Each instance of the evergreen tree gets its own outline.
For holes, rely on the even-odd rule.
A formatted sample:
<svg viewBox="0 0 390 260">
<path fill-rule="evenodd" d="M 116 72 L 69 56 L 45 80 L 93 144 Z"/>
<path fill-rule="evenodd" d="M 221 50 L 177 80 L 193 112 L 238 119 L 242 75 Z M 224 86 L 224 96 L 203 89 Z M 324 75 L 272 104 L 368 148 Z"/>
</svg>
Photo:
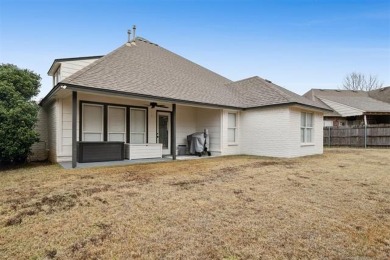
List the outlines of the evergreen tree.
<svg viewBox="0 0 390 260">
<path fill-rule="evenodd" d="M 32 99 L 39 91 L 41 77 L 28 69 L 21 69 L 14 65 L 10 64 L 1 64 L 0 67 L 0 164 L 18 163 L 25 162 L 30 152 L 31 145 L 39 140 L 38 135 L 34 128 L 37 121 L 38 105 Z"/>
</svg>

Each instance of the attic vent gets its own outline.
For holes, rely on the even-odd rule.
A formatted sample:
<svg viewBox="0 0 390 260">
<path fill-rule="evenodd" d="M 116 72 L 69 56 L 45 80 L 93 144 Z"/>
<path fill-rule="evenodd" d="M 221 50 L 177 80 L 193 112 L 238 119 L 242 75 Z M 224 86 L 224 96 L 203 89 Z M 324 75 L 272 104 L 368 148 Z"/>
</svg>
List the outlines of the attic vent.
<svg viewBox="0 0 390 260">
<path fill-rule="evenodd" d="M 320 91 L 324 91 L 324 89 L 319 89 Z"/>
<path fill-rule="evenodd" d="M 337 92 L 341 92 L 341 90 L 334 90 Z"/>
<path fill-rule="evenodd" d="M 267 79 L 264 80 L 267 81 L 265 82 L 271 83 L 273 82 Z"/>
</svg>

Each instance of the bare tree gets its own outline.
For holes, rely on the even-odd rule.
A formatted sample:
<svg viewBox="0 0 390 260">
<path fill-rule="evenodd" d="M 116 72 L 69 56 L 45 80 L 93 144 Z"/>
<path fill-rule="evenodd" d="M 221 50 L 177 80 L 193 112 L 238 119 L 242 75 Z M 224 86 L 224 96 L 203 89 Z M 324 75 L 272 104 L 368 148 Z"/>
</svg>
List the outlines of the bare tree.
<svg viewBox="0 0 390 260">
<path fill-rule="evenodd" d="M 368 91 L 380 88 L 384 85 L 383 84 L 379 82 L 376 76 L 369 75 L 367 78 L 364 74 L 354 72 L 349 74 L 344 78 L 343 87 L 344 89 L 351 90 L 359 90 Z"/>
<path fill-rule="evenodd" d="M 383 83 L 380 83 L 377 78 L 376 76 L 369 75 L 369 77 L 366 82 L 366 90 L 368 91 L 381 88 L 383 87 Z"/>
</svg>

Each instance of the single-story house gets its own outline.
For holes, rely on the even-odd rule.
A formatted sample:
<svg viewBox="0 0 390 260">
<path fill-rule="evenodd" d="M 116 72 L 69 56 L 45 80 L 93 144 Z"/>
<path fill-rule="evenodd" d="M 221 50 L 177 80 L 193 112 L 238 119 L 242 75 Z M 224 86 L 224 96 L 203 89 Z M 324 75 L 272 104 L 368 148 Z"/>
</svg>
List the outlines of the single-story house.
<svg viewBox="0 0 390 260">
<path fill-rule="evenodd" d="M 352 126 L 365 125 L 386 124 L 390 124 L 390 104 L 380 100 L 375 97 L 380 95 L 383 91 L 378 90 L 370 92 L 364 91 L 343 90 L 335 89 L 312 89 L 303 95 L 304 96 L 316 102 L 321 102 L 333 111 L 324 113 L 324 126 Z"/>
<path fill-rule="evenodd" d="M 50 162 L 72 161 L 73 168 L 83 155 L 93 160 L 95 157 L 111 159 L 110 155 L 118 143 L 124 146 L 126 157 L 130 159 L 157 157 L 169 155 L 176 159 L 178 145 L 187 145 L 187 135 L 207 129 L 210 137 L 209 151 L 214 155 L 236 155 L 241 154 L 280 157 L 294 157 L 323 153 L 323 114 L 328 108 L 259 77 L 253 77 L 234 82 L 159 46 L 141 37 L 137 37 L 104 56 L 83 57 L 54 60 L 48 74 L 53 77 L 53 88 L 41 101 L 43 123 L 47 124 L 47 144 Z"/>
</svg>

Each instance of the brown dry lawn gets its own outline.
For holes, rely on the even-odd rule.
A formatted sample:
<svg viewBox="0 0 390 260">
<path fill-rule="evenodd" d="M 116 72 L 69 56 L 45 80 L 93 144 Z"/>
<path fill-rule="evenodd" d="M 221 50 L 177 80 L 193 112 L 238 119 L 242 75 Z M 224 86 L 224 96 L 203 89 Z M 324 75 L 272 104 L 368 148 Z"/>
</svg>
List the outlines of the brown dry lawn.
<svg viewBox="0 0 390 260">
<path fill-rule="evenodd" d="M 292 259 L 297 258 L 316 259 L 320 258 L 339 259 L 390 259 L 390 150 L 328 149 L 324 155 L 293 159 L 281 159 L 241 156 L 104 168 L 65 170 L 56 165 L 39 165 L 0 172 L 0 259 L 36 259 L 47 258 L 70 259 L 136 259 Z"/>
</svg>

